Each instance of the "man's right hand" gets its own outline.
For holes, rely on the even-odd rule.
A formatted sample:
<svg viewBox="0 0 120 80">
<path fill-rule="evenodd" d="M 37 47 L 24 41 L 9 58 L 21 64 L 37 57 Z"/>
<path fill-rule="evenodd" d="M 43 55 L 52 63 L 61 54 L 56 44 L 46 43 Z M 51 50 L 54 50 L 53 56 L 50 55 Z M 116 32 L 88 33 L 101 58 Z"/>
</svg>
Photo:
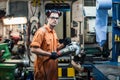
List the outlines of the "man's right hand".
<svg viewBox="0 0 120 80">
<path fill-rule="evenodd" d="M 50 58 L 55 60 L 56 58 L 57 60 L 58 56 L 57 52 L 51 52 Z"/>
</svg>

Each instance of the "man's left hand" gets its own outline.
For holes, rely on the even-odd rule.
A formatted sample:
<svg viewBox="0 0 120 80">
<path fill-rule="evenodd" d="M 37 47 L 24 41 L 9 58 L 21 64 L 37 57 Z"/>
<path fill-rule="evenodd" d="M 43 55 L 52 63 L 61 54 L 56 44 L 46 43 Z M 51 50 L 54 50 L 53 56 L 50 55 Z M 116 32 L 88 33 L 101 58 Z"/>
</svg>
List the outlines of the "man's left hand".
<svg viewBox="0 0 120 80">
<path fill-rule="evenodd" d="M 56 58 L 57 60 L 58 56 L 57 52 L 51 52 L 51 54 L 50 58 L 55 60 Z"/>
</svg>

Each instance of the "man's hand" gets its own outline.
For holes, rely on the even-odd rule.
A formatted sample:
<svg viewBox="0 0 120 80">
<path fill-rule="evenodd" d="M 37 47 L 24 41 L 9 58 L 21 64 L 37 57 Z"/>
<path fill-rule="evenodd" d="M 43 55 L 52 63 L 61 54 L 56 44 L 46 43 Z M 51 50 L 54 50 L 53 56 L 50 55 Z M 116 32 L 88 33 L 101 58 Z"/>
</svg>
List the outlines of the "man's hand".
<svg viewBox="0 0 120 80">
<path fill-rule="evenodd" d="M 57 60 L 58 56 L 57 52 L 52 52 L 50 58 L 55 60 L 56 58 Z"/>
<path fill-rule="evenodd" d="M 64 45 L 65 46 L 71 43 L 71 38 L 67 37 L 69 38 L 65 38 L 63 43 Z"/>
</svg>

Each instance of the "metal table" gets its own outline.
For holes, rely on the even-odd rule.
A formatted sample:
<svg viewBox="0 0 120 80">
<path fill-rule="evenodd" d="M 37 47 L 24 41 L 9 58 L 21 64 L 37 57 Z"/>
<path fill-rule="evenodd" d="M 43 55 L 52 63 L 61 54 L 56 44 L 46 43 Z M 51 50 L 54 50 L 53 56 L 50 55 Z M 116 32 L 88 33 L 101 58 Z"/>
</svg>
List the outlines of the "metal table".
<svg viewBox="0 0 120 80">
<path fill-rule="evenodd" d="M 94 72 L 93 76 L 95 77 L 95 80 L 120 80 L 120 63 L 116 62 L 108 62 L 110 63 L 98 64 L 93 65 L 93 74 Z"/>
</svg>

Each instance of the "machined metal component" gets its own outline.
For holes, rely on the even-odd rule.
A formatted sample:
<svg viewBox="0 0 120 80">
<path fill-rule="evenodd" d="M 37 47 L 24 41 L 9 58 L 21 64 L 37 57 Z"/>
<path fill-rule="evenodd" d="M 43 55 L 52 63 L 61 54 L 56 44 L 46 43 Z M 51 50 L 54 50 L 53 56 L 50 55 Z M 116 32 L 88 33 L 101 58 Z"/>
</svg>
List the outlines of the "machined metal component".
<svg viewBox="0 0 120 80">
<path fill-rule="evenodd" d="M 73 53 L 76 53 L 73 55 L 77 55 L 80 54 L 80 45 L 76 42 L 72 42 L 71 44 L 66 46 L 66 47 L 59 51 L 60 55 L 61 56 Z"/>
<path fill-rule="evenodd" d="M 29 66 L 29 60 L 7 60 L 3 63 L 12 64 L 17 64 L 21 66 L 21 65 L 24 66 Z"/>
<path fill-rule="evenodd" d="M 118 19 L 117 22 L 117 26 L 120 27 L 120 21 Z"/>
</svg>

